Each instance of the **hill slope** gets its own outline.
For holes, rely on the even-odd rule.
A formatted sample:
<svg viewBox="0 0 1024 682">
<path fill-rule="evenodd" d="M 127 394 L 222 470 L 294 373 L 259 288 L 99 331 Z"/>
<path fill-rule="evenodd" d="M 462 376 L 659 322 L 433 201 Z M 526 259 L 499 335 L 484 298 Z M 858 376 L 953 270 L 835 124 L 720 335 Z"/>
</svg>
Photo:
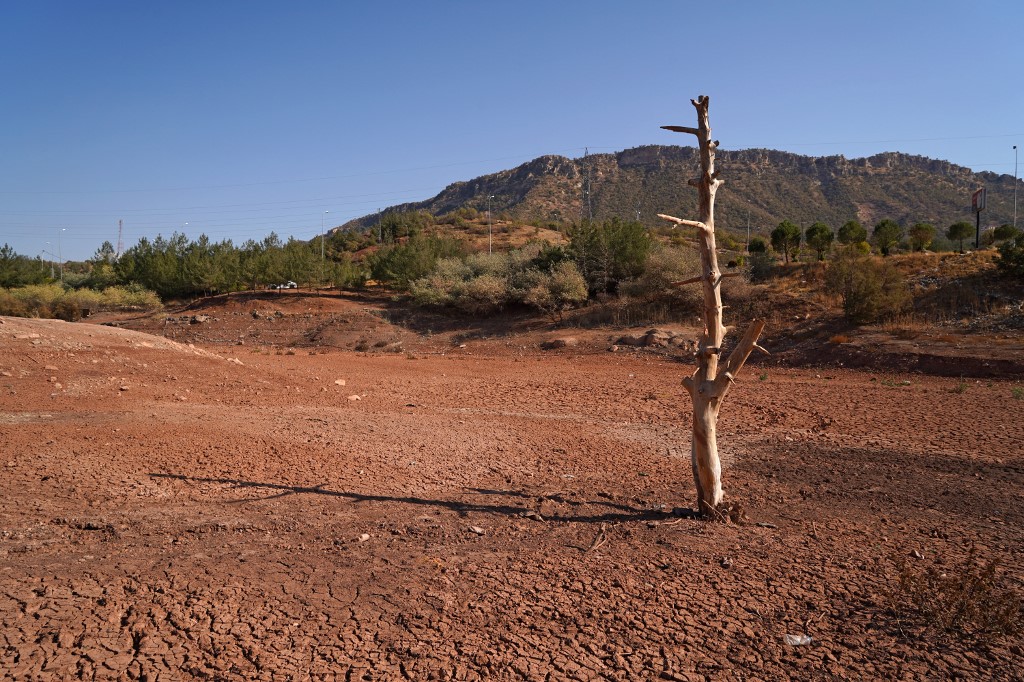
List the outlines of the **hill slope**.
<svg viewBox="0 0 1024 682">
<path fill-rule="evenodd" d="M 970 207 L 970 193 L 982 185 L 988 187 L 988 209 L 982 215 L 982 226 L 993 226 L 1013 220 L 1013 177 L 979 172 L 944 161 L 892 152 L 851 160 L 842 156 L 812 157 L 771 150 L 753 149 L 718 152 L 718 166 L 726 183 L 716 200 L 717 226 L 744 230 L 749 220 L 753 232 L 766 232 L 785 219 L 808 224 L 821 219 L 835 228 L 853 217 L 869 226 L 886 217 L 905 224 L 928 221 L 943 229 L 957 220 L 974 220 Z M 600 154 L 574 159 L 558 156 L 543 156 L 512 169 L 453 184 L 429 200 L 395 206 L 388 210 L 425 210 L 438 215 L 466 206 L 485 211 L 489 195 L 493 212 L 505 212 L 520 221 L 576 221 L 591 213 L 598 221 L 615 216 L 638 219 L 647 224 L 656 224 L 658 212 L 690 217 L 696 213 L 696 194 L 686 183 L 700 165 L 695 147 L 644 146 L 612 154 Z M 340 229 L 363 229 L 376 223 L 376 214 L 348 222 Z M 586 197 L 588 183 L 590 188 L 589 207 Z"/>
</svg>

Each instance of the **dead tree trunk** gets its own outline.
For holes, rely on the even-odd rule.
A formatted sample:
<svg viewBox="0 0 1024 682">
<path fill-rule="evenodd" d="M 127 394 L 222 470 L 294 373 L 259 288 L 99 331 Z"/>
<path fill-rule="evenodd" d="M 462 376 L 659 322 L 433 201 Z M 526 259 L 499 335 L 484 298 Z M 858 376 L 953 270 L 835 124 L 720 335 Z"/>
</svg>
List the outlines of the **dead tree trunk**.
<svg viewBox="0 0 1024 682">
<path fill-rule="evenodd" d="M 708 116 L 709 97 L 700 95 L 697 100 L 691 100 L 697 111 L 698 127 L 662 126 L 668 130 L 696 135 L 699 144 L 701 167 L 701 176 L 687 181 L 699 191 L 699 220 L 695 221 L 659 214 L 660 218 L 699 229 L 702 272 L 701 276 L 675 284 L 701 283 L 703 290 L 703 312 L 704 330 L 697 347 L 697 367 L 694 373 L 681 381 L 692 399 L 693 411 L 693 429 L 691 453 L 693 473 L 698 499 L 698 512 L 707 517 L 721 517 L 724 494 L 721 481 L 721 464 L 718 452 L 716 427 L 720 407 L 731 385 L 754 348 L 762 349 L 756 343 L 764 326 L 764 320 L 754 320 L 721 368 L 719 362 L 727 329 L 722 322 L 721 282 L 727 275 L 720 272 L 717 260 L 714 229 L 714 201 L 717 190 L 723 183 L 715 169 L 715 153 L 719 143 L 712 140 Z"/>
</svg>

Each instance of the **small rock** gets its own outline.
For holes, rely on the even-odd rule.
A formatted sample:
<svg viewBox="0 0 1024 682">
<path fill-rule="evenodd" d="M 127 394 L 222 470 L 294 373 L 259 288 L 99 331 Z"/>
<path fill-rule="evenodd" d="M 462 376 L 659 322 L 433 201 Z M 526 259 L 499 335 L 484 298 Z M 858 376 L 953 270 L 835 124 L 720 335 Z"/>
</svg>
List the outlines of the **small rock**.
<svg viewBox="0 0 1024 682">
<path fill-rule="evenodd" d="M 59 368 L 53 365 L 47 365 L 43 368 L 48 371 L 57 371 L 58 369 Z"/>
<path fill-rule="evenodd" d="M 481 536 L 485 534 L 484 529 L 477 526 L 468 526 L 468 530 L 473 533 Z"/>
<path fill-rule="evenodd" d="M 367 533 L 362 533 L 357 539 L 357 541 L 361 543 L 369 540 L 371 536 Z"/>
<path fill-rule="evenodd" d="M 919 552 L 919 551 L 915 549 L 910 552 L 911 557 L 919 560 L 924 558 L 923 554 Z"/>
<path fill-rule="evenodd" d="M 362 399 L 360 395 L 354 394 L 353 395 L 349 395 L 347 399 L 350 401 L 359 401 Z"/>
<path fill-rule="evenodd" d="M 341 386 L 345 386 L 346 384 L 346 380 L 344 379 L 336 379 L 334 382 L 335 385 Z"/>
<path fill-rule="evenodd" d="M 118 387 L 120 391 L 128 391 L 130 387 L 127 385 L 122 385 Z"/>
<path fill-rule="evenodd" d="M 558 348 L 574 347 L 578 345 L 578 339 L 574 337 L 562 337 L 553 339 L 546 341 L 541 344 L 542 350 L 560 349 Z"/>
<path fill-rule="evenodd" d="M 544 521 L 544 519 L 538 512 L 534 511 L 527 511 L 522 513 L 522 518 L 527 518 L 538 521 Z"/>
<path fill-rule="evenodd" d="M 732 565 L 732 561 L 730 557 L 723 557 L 720 561 L 721 568 L 729 569 Z"/>
</svg>

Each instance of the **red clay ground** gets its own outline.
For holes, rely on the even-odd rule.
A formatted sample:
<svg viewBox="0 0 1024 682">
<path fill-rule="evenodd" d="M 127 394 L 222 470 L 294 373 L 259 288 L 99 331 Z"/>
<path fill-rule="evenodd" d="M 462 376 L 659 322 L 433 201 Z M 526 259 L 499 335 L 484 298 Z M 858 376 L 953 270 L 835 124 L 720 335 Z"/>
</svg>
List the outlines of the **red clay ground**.
<svg viewBox="0 0 1024 682">
<path fill-rule="evenodd" d="M 3 679 L 711 680 L 1022 679 L 1022 636 L 966 638 L 925 629 L 912 612 L 891 610 L 899 565 L 956 567 L 974 543 L 982 560 L 1001 559 L 1000 576 L 1020 593 L 1024 519 L 1024 424 L 1019 382 L 751 365 L 726 401 L 719 424 L 727 494 L 743 505 L 749 521 L 733 526 L 671 515 L 692 503 L 688 402 L 679 382 L 690 366 L 674 353 L 606 352 L 610 331 L 586 332 L 579 347 L 540 352 L 543 329 L 500 336 L 478 327 L 415 332 L 388 324 L 384 309 L 362 300 L 289 295 L 231 298 L 159 319 L 121 321 L 195 346 L 134 331 L 88 324 L 0 318 L 0 665 Z M 811 644 L 787 645 L 784 635 L 809 635 Z"/>
</svg>

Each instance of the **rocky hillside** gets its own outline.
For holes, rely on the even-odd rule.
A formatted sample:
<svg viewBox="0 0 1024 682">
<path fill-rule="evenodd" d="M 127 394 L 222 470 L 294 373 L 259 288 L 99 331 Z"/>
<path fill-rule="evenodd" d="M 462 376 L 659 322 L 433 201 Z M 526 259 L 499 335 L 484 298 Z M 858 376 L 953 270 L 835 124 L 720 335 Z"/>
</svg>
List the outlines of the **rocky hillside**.
<svg viewBox="0 0 1024 682">
<path fill-rule="evenodd" d="M 988 210 L 982 214 L 982 225 L 993 226 L 1012 221 L 1013 176 L 981 173 L 944 161 L 891 152 L 853 160 L 841 156 L 811 157 L 763 149 L 718 152 L 718 166 L 726 183 L 717 198 L 717 226 L 744 230 L 749 219 L 752 231 L 765 232 L 785 219 L 807 224 L 820 219 L 836 228 L 853 217 L 869 226 L 886 217 L 908 225 L 924 220 L 942 228 L 959 220 L 975 220 L 970 208 L 970 193 L 980 186 L 988 187 Z M 464 206 L 485 210 L 489 195 L 494 213 L 504 212 L 519 221 L 576 221 L 591 214 L 599 220 L 617 216 L 656 225 L 658 212 L 687 217 L 696 214 L 696 194 L 685 182 L 694 175 L 699 163 L 695 147 L 645 146 L 619 152 L 572 159 L 559 156 L 542 156 L 518 167 L 450 185 L 430 200 L 396 206 L 389 210 L 426 210 L 437 216 Z M 359 229 L 374 225 L 377 215 L 369 215 L 341 227 Z"/>
</svg>

